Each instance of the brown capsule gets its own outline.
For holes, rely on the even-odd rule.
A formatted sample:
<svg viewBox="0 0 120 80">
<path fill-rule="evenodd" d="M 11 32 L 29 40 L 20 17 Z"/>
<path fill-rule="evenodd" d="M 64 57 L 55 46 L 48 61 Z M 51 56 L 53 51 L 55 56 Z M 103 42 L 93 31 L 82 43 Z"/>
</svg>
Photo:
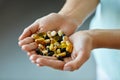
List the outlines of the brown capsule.
<svg viewBox="0 0 120 80">
<path fill-rule="evenodd" d="M 45 42 L 44 38 L 39 38 L 34 40 L 36 41 L 35 42 L 38 44 L 43 44 L 44 46 Z"/>
<path fill-rule="evenodd" d="M 38 47 L 40 50 L 44 50 L 45 48 L 42 44 L 38 44 Z"/>
<path fill-rule="evenodd" d="M 63 41 L 68 41 L 69 40 L 67 36 L 63 36 Z"/>
</svg>

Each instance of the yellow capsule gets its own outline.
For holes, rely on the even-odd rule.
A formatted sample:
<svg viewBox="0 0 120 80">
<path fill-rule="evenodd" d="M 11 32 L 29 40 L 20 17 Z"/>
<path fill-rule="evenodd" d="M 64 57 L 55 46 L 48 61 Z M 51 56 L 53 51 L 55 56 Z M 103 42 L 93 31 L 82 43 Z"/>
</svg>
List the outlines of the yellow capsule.
<svg viewBox="0 0 120 80">
<path fill-rule="evenodd" d="M 68 44 L 70 45 L 67 45 L 66 50 L 67 51 L 71 53 L 72 51 L 72 44 Z"/>
<path fill-rule="evenodd" d="M 60 29 L 58 32 L 59 37 L 60 36 L 64 35 L 63 34 L 63 33 Z"/>
<path fill-rule="evenodd" d="M 51 43 L 49 48 L 52 52 L 54 48 L 53 44 L 52 45 Z"/>
<path fill-rule="evenodd" d="M 61 45 L 57 42 L 55 42 L 54 45 L 58 47 Z"/>
<path fill-rule="evenodd" d="M 62 56 L 60 57 L 65 57 L 66 56 L 66 52 L 62 52 L 64 53 L 57 54 L 57 57 Z"/>
<path fill-rule="evenodd" d="M 32 37 L 34 39 L 38 39 L 39 37 L 39 35 L 37 34 L 32 34 L 31 38 Z"/>
<path fill-rule="evenodd" d="M 45 42 L 46 43 L 50 43 L 50 39 L 46 39 Z"/>
<path fill-rule="evenodd" d="M 60 49 L 57 49 L 57 54 L 60 54 L 61 53 Z"/>
<path fill-rule="evenodd" d="M 67 46 L 65 42 L 63 42 L 60 44 L 60 48 L 66 48 Z"/>
</svg>

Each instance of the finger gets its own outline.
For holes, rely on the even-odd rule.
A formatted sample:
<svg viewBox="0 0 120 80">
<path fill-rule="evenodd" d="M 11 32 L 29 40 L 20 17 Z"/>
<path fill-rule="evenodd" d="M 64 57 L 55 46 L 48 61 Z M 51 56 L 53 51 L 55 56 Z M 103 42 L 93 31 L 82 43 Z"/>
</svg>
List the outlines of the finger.
<svg viewBox="0 0 120 80">
<path fill-rule="evenodd" d="M 36 63 L 36 60 L 39 56 L 36 54 L 32 54 L 34 55 L 31 55 L 29 59 L 30 59 L 32 63 Z"/>
<path fill-rule="evenodd" d="M 56 69 L 63 70 L 63 67 L 65 63 L 64 62 L 59 60 L 55 60 L 43 58 L 39 58 L 36 60 L 37 64 L 43 64 L 44 66 L 48 66 L 53 68 Z"/>
<path fill-rule="evenodd" d="M 45 66 L 42 64 L 35 64 L 39 67 Z"/>
<path fill-rule="evenodd" d="M 32 51 L 28 53 L 32 53 L 30 57 L 30 60 L 34 62 L 36 62 L 37 57 L 38 58 L 42 58 L 54 60 L 58 60 L 57 59 L 56 57 L 52 57 L 46 56 L 37 55 L 35 51 Z"/>
<path fill-rule="evenodd" d="M 29 52 L 36 49 L 37 47 L 37 43 L 35 42 L 28 44 L 22 46 L 22 50 Z"/>
<path fill-rule="evenodd" d="M 67 71 L 73 71 L 79 69 L 82 64 L 88 59 L 84 54 L 86 54 L 84 52 L 80 51 L 78 56 L 73 60 L 69 62 L 64 65 L 64 70 Z"/>
<path fill-rule="evenodd" d="M 36 52 L 34 50 L 29 52 L 28 51 L 27 55 L 30 56 L 34 54 L 36 54 Z"/>
<path fill-rule="evenodd" d="M 19 40 L 21 40 L 27 37 L 31 36 L 31 34 L 36 33 L 34 32 L 38 31 L 39 27 L 39 25 L 37 21 L 36 21 L 28 27 L 24 29 L 23 33 L 20 35 Z"/>
<path fill-rule="evenodd" d="M 33 38 L 29 37 L 26 38 L 18 42 L 19 46 L 20 46 L 31 43 L 34 41 Z"/>
</svg>

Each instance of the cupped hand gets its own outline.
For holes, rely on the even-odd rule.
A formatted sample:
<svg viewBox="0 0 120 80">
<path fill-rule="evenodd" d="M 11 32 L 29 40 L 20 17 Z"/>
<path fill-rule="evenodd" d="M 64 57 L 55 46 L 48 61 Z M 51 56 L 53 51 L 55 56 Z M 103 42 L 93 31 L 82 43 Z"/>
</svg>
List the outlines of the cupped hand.
<svg viewBox="0 0 120 80">
<path fill-rule="evenodd" d="M 55 69 L 62 70 L 73 71 L 79 69 L 83 63 L 84 63 L 89 59 L 91 50 L 93 49 L 93 45 L 92 38 L 87 32 L 88 31 L 80 31 L 78 32 L 77 32 L 70 36 L 70 40 L 73 44 L 73 51 L 71 55 L 71 57 L 63 59 L 65 60 L 63 61 L 57 60 L 56 58 L 52 57 L 45 56 L 35 55 L 35 52 L 34 51 L 30 52 L 28 53 L 30 54 L 34 54 L 30 56 L 30 60 L 38 66 L 47 66 L 51 67 Z"/>
<path fill-rule="evenodd" d="M 33 43 L 33 39 L 30 37 L 33 33 L 40 32 L 45 32 L 51 30 L 57 30 L 55 31 L 61 30 L 68 36 L 72 34 L 76 29 L 78 25 L 76 21 L 66 16 L 55 13 L 52 13 L 48 15 L 37 20 L 32 24 L 26 28 L 24 30 L 22 34 L 20 35 L 18 44 L 22 47 L 23 50 L 28 52 L 31 51 L 32 51 L 37 48 L 37 45 L 34 41 Z"/>
</svg>

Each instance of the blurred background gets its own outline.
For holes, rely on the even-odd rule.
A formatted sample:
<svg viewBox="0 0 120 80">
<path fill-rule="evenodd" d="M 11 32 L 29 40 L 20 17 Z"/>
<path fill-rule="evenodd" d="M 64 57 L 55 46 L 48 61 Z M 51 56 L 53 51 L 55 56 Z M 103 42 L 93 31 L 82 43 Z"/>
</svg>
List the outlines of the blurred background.
<svg viewBox="0 0 120 80">
<path fill-rule="evenodd" d="M 29 61 L 29 58 L 24 51 L 21 50 L 17 43 L 18 43 L 18 38 L 20 34 L 21 34 L 23 30 L 37 19 L 48 14 L 52 12 L 58 12 L 64 4 L 65 0 L 0 0 L 0 80 L 49 80 L 59 80 L 57 79 L 64 80 L 94 80 L 96 79 L 95 75 L 96 77 L 95 68 L 96 70 L 95 64 L 96 66 L 93 55 L 79 70 L 72 72 L 68 72 L 56 70 L 51 68 L 45 67 L 40 68 L 33 64 Z M 93 17 L 91 15 L 85 22 L 79 30 L 88 29 L 90 19 Z"/>
</svg>

